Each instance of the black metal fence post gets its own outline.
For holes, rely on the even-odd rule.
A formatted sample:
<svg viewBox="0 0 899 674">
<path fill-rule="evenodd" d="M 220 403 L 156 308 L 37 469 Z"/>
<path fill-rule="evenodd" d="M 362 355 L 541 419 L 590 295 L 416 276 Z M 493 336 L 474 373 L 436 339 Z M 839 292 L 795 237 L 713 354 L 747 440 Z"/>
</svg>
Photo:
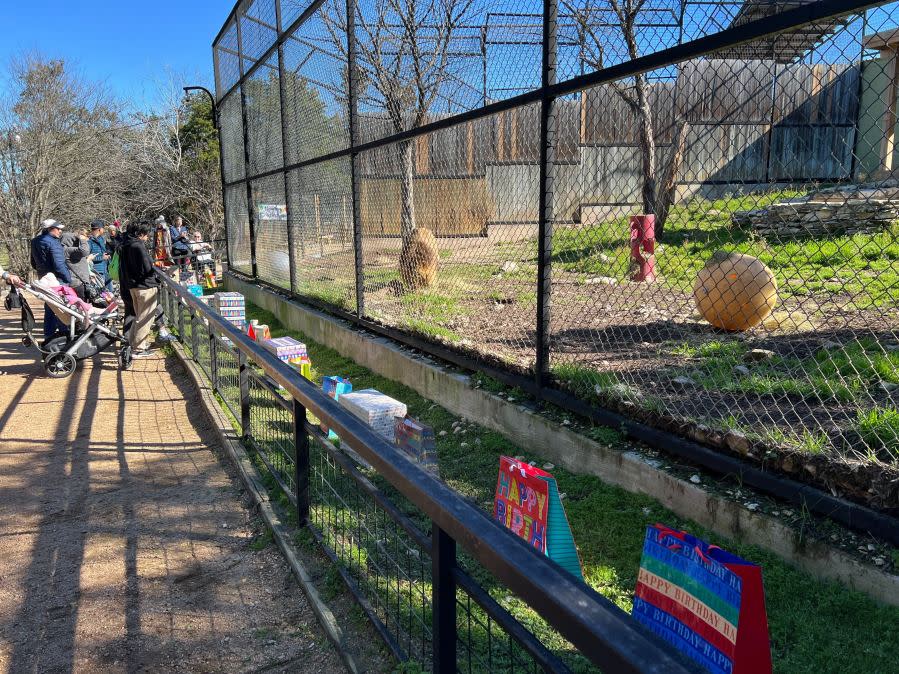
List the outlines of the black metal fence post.
<svg viewBox="0 0 899 674">
<path fill-rule="evenodd" d="M 200 342 L 199 335 L 198 324 L 201 320 L 196 313 L 196 312 L 190 309 L 191 341 L 191 346 L 193 354 L 193 360 L 198 363 L 201 361 L 199 356 L 200 350 L 199 346 Z"/>
<path fill-rule="evenodd" d="M 309 490 L 310 480 L 310 462 L 309 437 L 305 426 L 306 418 L 306 409 L 299 401 L 293 400 L 293 413 L 295 456 L 295 482 L 298 523 L 302 525 L 308 521 L 310 504 Z"/>
<path fill-rule="evenodd" d="M 350 157 L 354 255 L 356 302 L 356 312 L 358 317 L 364 316 L 364 285 L 361 210 L 361 180 L 357 169 L 358 155 L 351 151 Z M 348 114 L 350 138 L 350 149 L 354 148 L 359 142 L 357 77 L 356 66 L 355 11 L 355 0 L 346 0 L 347 25 L 347 56 Z"/>
<path fill-rule="evenodd" d="M 456 613 L 456 584 L 454 571 L 456 564 L 456 541 L 436 525 L 432 523 L 432 631 L 433 653 L 433 673 L 438 674 L 456 672 L 457 627 Z"/>
<path fill-rule="evenodd" d="M 177 326 L 179 339 L 184 343 L 184 306 L 180 298 L 176 297 L 174 299 L 176 303 L 177 311 Z"/>
<path fill-rule="evenodd" d="M 210 381 L 213 392 L 218 392 L 218 376 L 217 341 L 214 333 L 210 325 L 208 338 L 209 340 L 210 368 L 209 372 L 210 376 Z"/>
<path fill-rule="evenodd" d="M 238 352 L 239 374 L 239 389 L 241 420 L 241 427 L 242 437 L 246 439 L 250 436 L 251 432 L 250 405 L 250 387 L 247 357 L 243 352 Z"/>
<path fill-rule="evenodd" d="M 543 0 L 542 75 L 542 96 L 540 102 L 540 148 L 538 226 L 538 253 L 535 378 L 538 398 L 544 385 L 549 368 L 552 241 L 553 237 L 553 172 L 555 157 L 556 118 L 553 114 L 554 99 L 546 93 L 546 88 L 556 82 L 556 27 L 558 15 L 558 0 Z"/>
</svg>

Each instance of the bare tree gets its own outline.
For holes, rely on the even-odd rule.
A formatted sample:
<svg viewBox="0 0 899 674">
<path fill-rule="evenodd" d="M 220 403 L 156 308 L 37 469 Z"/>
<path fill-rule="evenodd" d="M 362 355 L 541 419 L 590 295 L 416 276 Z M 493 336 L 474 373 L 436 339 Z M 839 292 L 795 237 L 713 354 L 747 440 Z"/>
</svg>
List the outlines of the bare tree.
<svg viewBox="0 0 899 674">
<path fill-rule="evenodd" d="M 609 86 L 630 108 L 637 122 L 637 136 L 640 149 L 642 182 L 641 193 L 643 213 L 655 215 L 655 230 L 657 238 L 662 238 L 666 221 L 675 198 L 677 177 L 682 160 L 689 128 L 686 120 L 678 118 L 667 165 L 661 177 L 656 160 L 656 141 L 657 133 L 649 98 L 649 86 L 645 75 L 640 73 L 627 83 L 614 82 Z M 581 59 L 595 71 L 606 67 L 608 52 L 614 44 L 597 29 L 603 24 L 600 13 L 609 12 L 592 6 L 580 7 L 570 0 L 562 0 L 563 6 L 573 19 L 582 51 Z M 634 60 L 641 55 L 638 40 L 638 19 L 648 0 L 608 0 L 628 57 Z"/>
<path fill-rule="evenodd" d="M 49 217 L 71 222 L 86 222 L 100 213 L 107 212 L 122 190 L 122 165 L 124 147 L 118 135 L 123 131 L 123 122 L 115 104 L 104 88 L 83 82 L 68 71 L 62 61 L 33 56 L 12 64 L 10 99 L 0 101 L 0 241 L 9 252 L 11 268 L 24 273 L 29 265 L 28 239 L 36 232 L 41 221 Z"/>
<path fill-rule="evenodd" d="M 132 137 L 129 144 L 131 183 L 125 200 L 130 214 L 141 217 L 176 211 L 192 225 L 203 231 L 206 236 L 215 239 L 223 236 L 223 215 L 218 143 L 211 117 L 211 108 L 207 99 L 199 97 L 181 97 L 179 86 L 171 82 L 156 113 L 138 115 L 139 129 Z"/>
<path fill-rule="evenodd" d="M 384 110 L 395 133 L 425 124 L 436 101 L 446 94 L 447 84 L 456 80 L 456 64 L 451 56 L 451 44 L 471 10 L 473 0 L 376 0 L 372 9 L 367 3 L 355 3 L 356 42 L 358 71 L 356 84 L 360 102 L 366 106 Z M 401 169 L 401 232 L 404 244 L 409 242 L 416 227 L 414 196 L 415 141 L 407 140 L 400 143 Z M 323 19 L 337 50 L 346 61 L 347 53 L 345 12 L 341 0 L 335 0 L 333 7 L 323 13 Z"/>
</svg>

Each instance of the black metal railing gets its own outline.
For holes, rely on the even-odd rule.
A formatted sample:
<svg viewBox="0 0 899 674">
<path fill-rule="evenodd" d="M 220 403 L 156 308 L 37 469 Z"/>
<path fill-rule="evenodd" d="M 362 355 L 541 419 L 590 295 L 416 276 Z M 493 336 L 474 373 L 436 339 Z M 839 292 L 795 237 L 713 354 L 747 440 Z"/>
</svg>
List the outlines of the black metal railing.
<svg viewBox="0 0 899 674">
<path fill-rule="evenodd" d="M 632 620 L 629 615 L 534 551 L 433 475 L 427 473 L 284 362 L 278 360 L 161 272 L 161 303 L 184 348 L 210 382 L 242 436 L 296 508 L 297 519 L 312 533 L 394 655 L 435 671 L 566 671 L 593 665 L 605 672 L 685 672 L 698 670 Z M 504 603 L 511 591 L 533 610 L 525 626 Z M 338 449 L 308 416 L 326 423 L 341 439 Z M 544 643 L 551 633 L 553 645 Z"/>
</svg>

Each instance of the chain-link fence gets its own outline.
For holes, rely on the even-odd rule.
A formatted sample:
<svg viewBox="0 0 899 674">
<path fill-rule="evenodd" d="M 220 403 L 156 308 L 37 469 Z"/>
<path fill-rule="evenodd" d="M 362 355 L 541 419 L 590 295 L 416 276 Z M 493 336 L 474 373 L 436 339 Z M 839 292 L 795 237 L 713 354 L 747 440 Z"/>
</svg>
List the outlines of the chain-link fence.
<svg viewBox="0 0 899 674">
<path fill-rule="evenodd" d="M 849 497 L 889 508 L 899 506 L 899 321 L 899 181 L 894 177 L 899 6 L 840 0 L 803 1 L 535 0 L 330 0 L 315 3 L 259 0 L 239 4 L 214 44 L 224 162 L 230 268 L 369 322 L 533 381 L 533 391 L 558 391 L 729 453 L 745 456 Z"/>
</svg>

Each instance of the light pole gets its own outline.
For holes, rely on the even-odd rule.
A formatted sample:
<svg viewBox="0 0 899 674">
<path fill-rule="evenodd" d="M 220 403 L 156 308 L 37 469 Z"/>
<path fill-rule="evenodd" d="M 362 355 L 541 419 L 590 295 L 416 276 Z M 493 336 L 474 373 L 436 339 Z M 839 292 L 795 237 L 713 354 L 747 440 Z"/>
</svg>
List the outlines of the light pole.
<svg viewBox="0 0 899 674">
<path fill-rule="evenodd" d="M 201 86 L 186 86 L 182 88 L 186 95 L 193 91 L 202 91 L 210 98 L 214 126 L 218 131 L 218 118 L 217 107 L 214 95 L 212 93 L 208 88 Z"/>
</svg>

